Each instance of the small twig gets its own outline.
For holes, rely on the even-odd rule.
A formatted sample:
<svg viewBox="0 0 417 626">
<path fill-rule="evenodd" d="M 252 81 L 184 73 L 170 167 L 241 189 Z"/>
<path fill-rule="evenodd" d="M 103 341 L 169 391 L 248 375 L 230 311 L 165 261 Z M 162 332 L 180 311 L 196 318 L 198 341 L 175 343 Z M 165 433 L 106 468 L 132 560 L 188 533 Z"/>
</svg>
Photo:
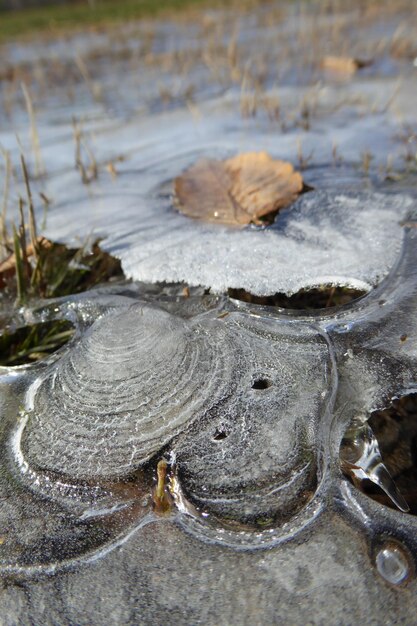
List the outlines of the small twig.
<svg viewBox="0 0 417 626">
<path fill-rule="evenodd" d="M 172 499 L 166 486 L 167 471 L 168 463 L 163 459 L 157 463 L 157 485 L 153 493 L 154 511 L 159 514 L 165 514 L 171 510 L 172 503 Z"/>
</svg>

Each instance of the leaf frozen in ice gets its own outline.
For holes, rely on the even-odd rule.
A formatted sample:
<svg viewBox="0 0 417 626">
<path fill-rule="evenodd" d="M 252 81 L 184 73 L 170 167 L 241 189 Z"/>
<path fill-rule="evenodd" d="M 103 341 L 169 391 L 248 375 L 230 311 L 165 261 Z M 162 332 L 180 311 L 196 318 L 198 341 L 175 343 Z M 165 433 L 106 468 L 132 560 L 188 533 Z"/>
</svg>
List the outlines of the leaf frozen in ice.
<svg viewBox="0 0 417 626">
<path fill-rule="evenodd" d="M 274 213 L 292 203 L 302 191 L 303 179 L 290 163 L 273 159 L 265 152 L 248 152 L 223 161 L 211 159 L 202 159 L 193 165 L 180 176 L 176 178 L 174 184 L 176 203 L 180 211 L 190 217 L 227 224 L 235 224 L 242 225 L 257 221 L 261 218 Z"/>
<path fill-rule="evenodd" d="M 230 194 L 231 180 L 230 175 L 221 161 L 206 159 L 201 159 L 180 176 L 175 179 L 175 192 L 176 202 L 179 210 L 187 216 L 208 221 L 218 221 L 222 223 L 232 223 L 243 224 L 247 223 L 246 215 L 242 215 L 242 211 Z"/>
<path fill-rule="evenodd" d="M 279 160 L 274 160 L 265 152 L 252 152 L 239 155 L 226 161 L 225 166 L 232 179 L 231 195 L 235 198 L 244 211 L 251 216 L 251 220 L 267 215 L 287 206 L 293 202 L 301 192 L 303 187 L 303 180 L 301 174 L 295 172 L 293 167 L 290 163 Z"/>
</svg>

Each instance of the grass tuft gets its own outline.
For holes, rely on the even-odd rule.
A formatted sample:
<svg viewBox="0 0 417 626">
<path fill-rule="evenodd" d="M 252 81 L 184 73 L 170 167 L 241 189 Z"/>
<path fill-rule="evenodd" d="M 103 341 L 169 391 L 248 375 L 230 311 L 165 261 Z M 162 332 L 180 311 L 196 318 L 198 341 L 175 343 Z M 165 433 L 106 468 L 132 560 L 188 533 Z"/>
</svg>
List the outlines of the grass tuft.
<svg viewBox="0 0 417 626">
<path fill-rule="evenodd" d="M 41 360 L 45 358 L 63 346 L 73 335 L 75 331 L 74 326 L 69 322 L 65 320 L 60 320 L 30 325 L 20 328 L 13 332 L 7 329 L 3 331 L 0 337 L 0 365 L 5 366 L 14 366 L 26 364 Z"/>
<path fill-rule="evenodd" d="M 19 201 L 19 225 L 12 224 L 12 241 L 7 234 L 4 209 L 1 224 L 1 245 L 8 256 L 0 264 L 0 303 L 10 307 L 14 299 L 15 307 L 27 306 L 40 299 L 67 296 L 85 291 L 100 283 L 124 278 L 120 262 L 109 254 L 101 250 L 98 239 L 90 246 L 85 245 L 79 248 L 69 248 L 63 244 L 52 242 L 37 234 L 36 222 L 29 176 L 23 154 L 21 164 L 26 193 L 26 203 L 20 196 Z M 29 326 L 13 331 L 6 324 L 0 331 L 0 365 L 19 365 L 44 358 L 62 346 L 74 334 L 74 327 L 66 321 L 58 320 Z M 27 222 L 25 218 L 24 206 L 27 206 Z"/>
</svg>

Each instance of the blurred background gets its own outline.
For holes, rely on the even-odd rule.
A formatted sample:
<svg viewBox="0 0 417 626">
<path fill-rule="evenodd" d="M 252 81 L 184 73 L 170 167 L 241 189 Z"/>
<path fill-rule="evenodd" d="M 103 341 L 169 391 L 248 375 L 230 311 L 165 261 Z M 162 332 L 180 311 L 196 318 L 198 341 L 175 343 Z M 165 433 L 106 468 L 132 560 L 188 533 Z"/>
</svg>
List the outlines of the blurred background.
<svg viewBox="0 0 417 626">
<path fill-rule="evenodd" d="M 96 0 L 0 0 L 0 8 L 8 10 L 18 10 L 30 7 L 39 6 L 51 5 L 76 4 L 82 5 L 83 4 L 88 5 L 93 8 L 96 3 Z"/>
<path fill-rule="evenodd" d="M 21 35 L 28 36 L 42 31 L 47 32 L 71 28 L 88 27 L 135 19 L 167 12 L 175 13 L 181 9 L 204 4 L 209 8 L 222 8 L 228 6 L 232 0 L 177 0 L 0 0 L 0 42 L 10 40 Z M 254 0 L 243 0 L 239 3 L 235 0 L 236 7 L 245 6 Z"/>
</svg>

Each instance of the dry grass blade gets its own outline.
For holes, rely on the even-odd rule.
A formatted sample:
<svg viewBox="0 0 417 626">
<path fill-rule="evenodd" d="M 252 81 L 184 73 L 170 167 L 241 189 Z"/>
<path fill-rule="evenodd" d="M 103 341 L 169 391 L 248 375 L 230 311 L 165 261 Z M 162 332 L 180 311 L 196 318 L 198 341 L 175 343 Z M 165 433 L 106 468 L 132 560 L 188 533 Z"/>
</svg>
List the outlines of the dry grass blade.
<svg viewBox="0 0 417 626">
<path fill-rule="evenodd" d="M 27 253 L 26 230 L 25 221 L 23 211 L 23 207 L 24 203 L 22 198 L 19 198 L 19 210 L 20 222 L 18 234 L 19 234 L 20 249 L 23 265 L 25 272 L 25 277 L 26 279 L 30 272 Z"/>
<path fill-rule="evenodd" d="M 294 201 L 303 190 L 303 179 L 290 163 L 272 159 L 266 152 L 241 154 L 224 161 L 206 159 L 199 161 L 174 180 L 175 203 L 181 212 L 190 217 L 227 224 L 245 225 L 251 222 L 258 223 L 260 219 L 271 216 Z"/>
<path fill-rule="evenodd" d="M 4 180 L 3 199 L 2 208 L 0 220 L 0 258 L 3 257 L 5 251 L 7 251 L 8 245 L 8 236 L 6 222 L 6 218 L 8 205 L 10 185 L 11 172 L 12 172 L 10 155 L 8 151 L 2 149 L 3 154 L 5 162 L 5 171 Z"/>
<path fill-rule="evenodd" d="M 30 131 L 32 146 L 35 162 L 35 175 L 38 176 L 45 174 L 45 170 L 40 148 L 40 141 L 36 123 L 35 113 L 31 97 L 28 89 L 25 83 L 22 81 L 21 86 L 25 101 L 30 123 Z"/>
<path fill-rule="evenodd" d="M 23 273 L 23 263 L 21 255 L 21 245 L 18 234 L 14 225 L 13 226 L 13 239 L 14 247 L 15 269 L 16 280 L 17 294 L 17 303 L 20 304 L 24 303 L 26 299 L 26 291 L 25 287 L 26 283 Z"/>
<path fill-rule="evenodd" d="M 37 235 L 36 228 L 36 224 L 34 212 L 33 200 L 30 186 L 29 177 L 25 160 L 23 154 L 21 154 L 21 163 L 27 196 L 29 219 L 29 229 L 31 241 L 33 248 L 34 253 L 37 257 L 38 249 Z"/>
<path fill-rule="evenodd" d="M 98 178 L 98 167 L 94 156 L 84 139 L 83 132 L 74 118 L 73 121 L 73 132 L 75 144 L 75 167 L 79 170 L 83 184 L 89 184 Z M 89 161 L 89 165 L 85 166 L 82 156 L 83 149 L 86 153 Z"/>
<path fill-rule="evenodd" d="M 94 242 L 91 248 L 71 249 L 62 244 L 54 243 L 39 235 L 36 243 L 37 251 L 36 257 L 32 243 L 27 245 L 20 226 L 14 241 L 14 253 L 0 264 L 0 289 L 12 295 L 18 291 L 31 297 L 40 298 L 47 298 L 79 293 L 88 289 L 101 282 L 124 278 L 121 268 L 120 261 L 100 249 L 98 242 Z M 18 293 L 18 300 L 22 299 Z"/>
<path fill-rule="evenodd" d="M 83 78 L 94 100 L 99 103 L 101 102 L 101 87 L 92 80 L 86 64 L 78 52 L 75 57 L 75 62 L 79 71 Z"/>
</svg>

